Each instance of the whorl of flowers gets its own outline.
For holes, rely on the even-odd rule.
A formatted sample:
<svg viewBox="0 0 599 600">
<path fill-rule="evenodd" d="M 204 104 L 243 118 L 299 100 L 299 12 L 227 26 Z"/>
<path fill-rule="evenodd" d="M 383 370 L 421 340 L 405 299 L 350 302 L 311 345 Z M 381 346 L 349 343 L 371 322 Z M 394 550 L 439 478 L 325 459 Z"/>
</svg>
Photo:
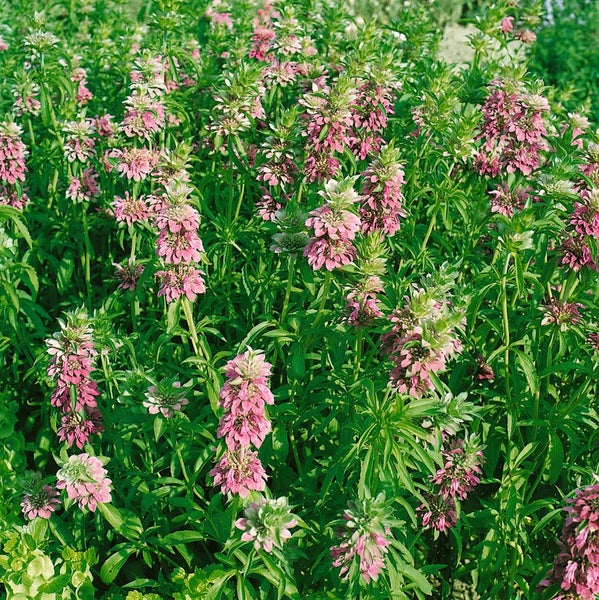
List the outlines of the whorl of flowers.
<svg viewBox="0 0 599 600">
<path fill-rule="evenodd" d="M 157 201 L 154 210 L 154 222 L 158 229 L 158 236 L 156 244 L 156 253 L 163 261 L 165 268 L 156 273 L 161 285 L 158 296 L 165 296 L 168 303 L 184 296 L 190 301 L 194 301 L 198 295 L 206 291 L 202 272 L 198 267 L 204 248 L 198 233 L 200 216 L 192 203 L 193 188 L 187 184 L 188 176 L 184 168 L 178 171 L 172 171 L 170 180 L 166 169 L 161 170 L 161 179 L 165 192 Z"/>
<path fill-rule="evenodd" d="M 261 498 L 258 502 L 253 502 L 244 511 L 244 517 L 237 520 L 235 526 L 244 532 L 240 538 L 244 541 L 252 541 L 256 550 L 261 549 L 269 553 L 275 548 L 281 549 L 284 543 L 292 536 L 290 529 L 298 524 L 285 497 L 274 499 Z"/>
<path fill-rule="evenodd" d="M 569 219 L 569 224 L 564 233 L 564 240 L 561 247 L 563 253 L 562 264 L 567 265 L 576 273 L 585 267 L 595 271 L 599 271 L 599 259 L 593 253 L 592 248 L 597 246 L 599 239 L 599 188 L 585 189 L 580 192 L 577 200 L 574 204 L 573 211 Z"/>
<path fill-rule="evenodd" d="M 503 215 L 509 218 L 513 217 L 516 210 L 521 211 L 528 199 L 531 188 L 527 187 L 515 187 L 511 189 L 508 183 L 501 183 L 495 189 L 490 191 L 491 199 L 491 212 Z"/>
<path fill-rule="evenodd" d="M 48 519 L 60 503 L 56 489 L 42 482 L 41 473 L 33 473 L 23 481 L 23 498 L 21 505 L 23 514 L 29 519 L 33 519 L 37 517 Z"/>
<path fill-rule="evenodd" d="M 344 320 L 347 324 L 358 327 L 368 326 L 379 318 L 383 316 L 379 303 L 378 296 L 384 290 L 382 278 L 386 271 L 386 254 L 387 250 L 381 234 L 372 234 L 358 241 L 357 246 L 357 278 L 354 284 L 346 289 L 346 294 L 344 298 L 346 304 L 344 308 L 345 316 Z"/>
<path fill-rule="evenodd" d="M 405 182 L 403 169 L 399 161 L 399 152 L 392 146 L 384 146 L 379 155 L 369 166 L 363 174 L 364 180 L 359 211 L 362 224 L 361 229 L 364 234 L 380 232 L 386 235 L 393 235 L 400 227 L 400 217 L 407 217 L 403 205 L 404 197 L 402 191 L 402 187 Z"/>
<path fill-rule="evenodd" d="M 539 587 L 547 587 L 553 584 L 559 585 L 562 591 L 555 596 L 553 600 L 559 600 L 574 597 L 586 600 L 593 600 L 599 592 L 599 484 L 595 483 L 577 491 L 574 498 L 566 500 L 568 504 L 564 509 L 567 515 L 559 544 L 561 551 L 556 557 L 552 568 L 541 583 Z"/>
<path fill-rule="evenodd" d="M 28 153 L 24 144 L 21 139 L 22 131 L 20 126 L 11 122 L 5 121 L 0 124 L 0 179 L 3 183 L 12 185 L 19 181 L 24 182 L 27 170 L 25 159 Z"/>
<path fill-rule="evenodd" d="M 580 322 L 581 318 L 580 309 L 585 307 L 583 304 L 575 302 L 562 302 L 557 298 L 553 298 L 543 306 L 544 315 L 541 324 L 544 325 L 553 325 L 559 328 L 563 332 Z"/>
<path fill-rule="evenodd" d="M 360 573 L 366 583 L 376 580 L 385 567 L 385 555 L 391 542 L 391 534 L 389 526 L 390 521 L 387 517 L 384 496 L 381 492 L 375 499 L 369 498 L 353 503 L 349 501 L 348 508 L 343 514 L 343 520 L 338 522 L 338 527 L 336 533 L 340 543 L 330 549 L 333 566 L 340 568 L 340 578 L 348 578 L 353 563 L 357 560 Z"/>
<path fill-rule="evenodd" d="M 97 173 L 93 167 L 85 168 L 79 177 L 71 176 L 69 185 L 65 193 L 66 197 L 77 203 L 90 201 L 94 198 L 98 197 L 100 193 L 100 189 L 97 183 Z"/>
<path fill-rule="evenodd" d="M 76 501 L 81 509 L 86 508 L 94 512 L 99 503 L 106 503 L 111 501 L 111 480 L 106 477 L 107 473 L 99 459 L 86 453 L 72 455 L 62 466 L 57 473 L 57 488 L 66 490 L 68 498 Z"/>
<path fill-rule="evenodd" d="M 480 445 L 475 437 L 463 439 L 459 438 L 449 442 L 444 434 L 445 446 L 441 451 L 441 455 L 443 466 L 430 478 L 435 487 L 432 493 L 428 492 L 424 494 L 425 502 L 418 507 L 417 511 L 421 516 L 423 526 L 441 532 L 445 532 L 456 524 L 457 520 L 456 500 L 465 500 L 468 495 L 480 482 L 481 466 L 484 461 L 482 450 Z"/>
<path fill-rule="evenodd" d="M 302 134 L 307 138 L 306 145 L 310 153 L 305 162 L 304 170 L 308 181 L 320 181 L 334 177 L 337 173 L 338 161 L 332 162 L 334 153 L 340 153 L 350 145 L 352 137 L 353 113 L 353 106 L 356 99 L 356 93 L 355 86 L 349 78 L 339 78 L 332 88 L 328 86 L 305 95 L 298 103 L 304 107 L 305 111 L 301 116 L 304 123 Z"/>
<path fill-rule="evenodd" d="M 357 254 L 352 242 L 360 228 L 360 218 L 350 210 L 360 197 L 353 188 L 356 177 L 351 177 L 340 181 L 330 180 L 325 184 L 325 190 L 318 193 L 326 199 L 325 204 L 310 212 L 310 216 L 305 222 L 306 227 L 313 230 L 313 237 L 309 243 L 304 249 L 304 255 L 308 260 L 308 264 L 315 270 L 325 267 L 329 271 L 352 262 Z"/>
<path fill-rule="evenodd" d="M 87 163 L 94 153 L 95 142 L 93 136 L 95 132 L 95 123 L 93 119 L 81 119 L 78 121 L 69 121 L 64 123 L 62 130 L 65 135 L 64 150 L 66 159 L 72 163 L 77 161 L 81 163 Z"/>
<path fill-rule="evenodd" d="M 220 460 L 210 473 L 214 478 L 215 485 L 220 485 L 223 494 L 230 493 L 246 497 L 250 490 L 264 491 L 266 474 L 256 453 L 251 450 L 252 446 L 258 449 L 271 429 L 271 424 L 265 415 L 265 404 L 274 404 L 274 398 L 268 386 L 272 365 L 265 360 L 263 351 L 250 349 L 227 363 L 225 367 L 225 374 L 227 379 L 219 393 L 219 403 L 223 411 L 217 431 L 217 438 L 224 438 L 226 449 Z"/>
<path fill-rule="evenodd" d="M 389 318 L 392 324 L 392 330 L 381 337 L 383 351 L 395 365 L 390 375 L 392 386 L 402 393 L 419 397 L 433 389 L 431 374 L 443 372 L 448 361 L 461 351 L 462 345 L 455 331 L 463 321 L 463 315 L 453 308 L 449 296 L 450 283 L 437 285 L 432 281 L 425 281 L 422 288 L 414 285 L 410 295 L 405 297 L 405 303 L 402 308 L 394 310 Z"/>
<path fill-rule="evenodd" d="M 483 120 L 480 132 L 475 139 L 483 142 L 474 160 L 475 169 L 482 175 L 496 176 L 502 172 L 512 173 L 518 171 L 527 176 L 541 164 L 541 152 L 547 150 L 548 146 L 544 138 L 547 133 L 542 114 L 550 109 L 545 97 L 525 93 L 519 83 L 496 80 L 490 83 L 491 92 L 482 108 Z"/>
<path fill-rule="evenodd" d="M 100 412 L 97 408 L 96 398 L 100 393 L 95 382 L 91 378 L 97 353 L 94 346 L 93 333 L 88 317 L 83 311 L 66 314 L 66 322 L 59 320 L 61 331 L 54 334 L 46 343 L 51 357 L 47 372 L 50 377 L 56 380 L 56 386 L 51 396 L 51 404 L 59 409 L 62 415 L 61 425 L 57 432 L 60 440 L 66 442 L 69 447 L 75 445 L 81 449 L 92 434 L 100 433 L 103 429 Z"/>
<path fill-rule="evenodd" d="M 181 387 L 181 382 L 162 380 L 158 384 L 150 386 L 145 394 L 145 398 L 142 405 L 147 408 L 149 413 L 153 415 L 160 414 L 165 418 L 171 418 L 190 402 L 184 397 L 187 391 Z"/>
</svg>

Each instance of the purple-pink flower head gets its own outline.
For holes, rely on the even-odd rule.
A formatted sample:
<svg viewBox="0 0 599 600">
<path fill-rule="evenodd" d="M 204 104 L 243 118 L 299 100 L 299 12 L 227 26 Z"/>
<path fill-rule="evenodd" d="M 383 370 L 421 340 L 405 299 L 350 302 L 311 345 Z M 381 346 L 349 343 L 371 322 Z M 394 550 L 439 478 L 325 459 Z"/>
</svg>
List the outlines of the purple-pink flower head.
<svg viewBox="0 0 599 600">
<path fill-rule="evenodd" d="M 99 503 L 106 503 L 111 501 L 111 480 L 106 477 L 107 472 L 98 458 L 83 453 L 78 455 L 72 455 L 62 466 L 57 473 L 57 488 L 66 490 L 68 498 L 76 501 L 81 509 L 86 508 L 93 512 Z"/>
<path fill-rule="evenodd" d="M 274 499 L 261 498 L 258 502 L 253 502 L 244 511 L 244 517 L 237 520 L 235 526 L 244 532 L 240 538 L 244 541 L 252 541 L 256 550 L 262 549 L 270 554 L 275 547 L 281 549 L 284 543 L 293 536 L 289 530 L 298 524 L 285 497 Z"/>
<path fill-rule="evenodd" d="M 155 385 L 150 386 L 145 394 L 145 398 L 142 405 L 148 409 L 149 414 L 155 415 L 159 414 L 165 418 L 171 418 L 181 411 L 183 407 L 189 404 L 189 400 L 184 396 L 188 393 L 187 389 L 182 387 L 181 382 L 170 380 L 163 380 Z"/>
<path fill-rule="evenodd" d="M 28 153 L 24 144 L 21 139 L 22 131 L 20 126 L 11 122 L 2 122 L 0 125 L 0 180 L 11 185 L 19 181 L 25 181 L 25 174 L 27 170 L 25 163 L 25 159 Z"/>
<path fill-rule="evenodd" d="M 58 492 L 51 486 L 43 483 L 41 477 L 41 473 L 32 473 L 25 478 L 22 484 L 24 494 L 21 504 L 23 514 L 30 520 L 38 517 L 48 519 L 60 504 L 58 497 Z"/>
<path fill-rule="evenodd" d="M 333 566 L 340 568 L 340 577 L 345 578 L 349 577 L 352 564 L 357 560 L 360 574 L 366 583 L 376 580 L 385 567 L 385 557 L 392 538 L 389 524 L 392 522 L 388 517 L 384 494 L 380 493 L 376 498 L 366 498 L 354 503 L 350 502 L 342 520 L 338 521 L 336 533 L 340 543 L 330 549 Z"/>
<path fill-rule="evenodd" d="M 244 499 L 252 491 L 264 491 L 267 477 L 257 453 L 246 447 L 240 447 L 234 451 L 226 450 L 216 465 L 210 472 L 214 480 L 214 485 L 220 485 L 222 494 L 237 494 Z"/>
<path fill-rule="evenodd" d="M 540 309 L 544 311 L 544 315 L 541 325 L 554 325 L 562 331 L 566 331 L 581 321 L 582 317 L 579 309 L 584 308 L 583 304 L 575 302 L 561 302 L 558 298 L 553 298 Z"/>
</svg>

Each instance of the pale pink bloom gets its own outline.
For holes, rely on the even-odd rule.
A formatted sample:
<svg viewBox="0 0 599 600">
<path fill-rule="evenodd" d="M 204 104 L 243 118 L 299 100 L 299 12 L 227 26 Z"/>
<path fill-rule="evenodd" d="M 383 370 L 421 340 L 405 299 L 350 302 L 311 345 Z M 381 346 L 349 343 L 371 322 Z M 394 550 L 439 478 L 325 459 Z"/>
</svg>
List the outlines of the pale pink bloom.
<svg viewBox="0 0 599 600">
<path fill-rule="evenodd" d="M 514 17 L 510 16 L 503 18 L 500 23 L 499 30 L 503 33 L 508 33 L 512 31 L 513 31 L 514 27 L 513 23 Z"/>
<path fill-rule="evenodd" d="M 246 447 L 241 447 L 233 451 L 226 450 L 216 466 L 209 473 L 214 479 L 214 485 L 220 485 L 222 494 L 237 494 L 244 499 L 250 491 L 264 491 L 267 476 L 258 457 L 257 453 Z"/>
<path fill-rule="evenodd" d="M 197 210 L 186 203 L 167 203 L 157 204 L 156 208 L 155 223 L 158 228 L 164 231 L 174 234 L 197 231 L 200 221 L 200 216 Z"/>
<path fill-rule="evenodd" d="M 519 40 L 523 43 L 528 44 L 534 43 L 537 38 L 536 34 L 532 31 L 528 29 L 519 29 L 514 33 L 514 37 Z"/>
<path fill-rule="evenodd" d="M 18 181 L 25 181 L 25 174 L 27 170 L 25 163 L 25 159 L 28 153 L 24 144 L 21 139 L 22 131 L 21 127 L 14 123 L 8 122 L 4 122 L 0 124 L 0 180 L 9 184 L 14 184 Z"/>
<path fill-rule="evenodd" d="M 106 503 L 111 501 L 111 480 L 106 477 L 107 472 L 98 458 L 83 453 L 78 455 L 72 455 L 57 473 L 57 488 L 66 490 L 68 498 L 76 501 L 81 509 L 86 508 L 93 512 L 99 503 Z"/>
<path fill-rule="evenodd" d="M 112 138 L 116 135 L 117 129 L 117 125 L 112 122 L 113 116 L 109 114 L 106 114 L 101 117 L 97 117 L 94 121 L 97 132 L 100 136 L 107 138 Z"/>
<path fill-rule="evenodd" d="M 310 241 L 308 245 L 304 248 L 303 255 L 308 258 L 308 263 L 315 271 L 323 267 L 331 272 L 334 269 L 351 263 L 356 257 L 356 250 L 350 241 L 345 239 L 331 240 L 327 238 L 317 238 Z"/>
<path fill-rule="evenodd" d="M 30 202 L 30 198 L 24 190 L 19 191 L 16 185 L 6 184 L 8 185 L 0 185 L 0 205 L 7 205 L 22 211 Z"/>
<path fill-rule="evenodd" d="M 9 46 L 8 45 L 2 37 L 0 35 L 0 51 L 4 51 L 7 50 Z"/>
<path fill-rule="evenodd" d="M 495 189 L 489 192 L 492 197 L 491 202 L 491 212 L 501 214 L 509 218 L 513 217 L 515 210 L 522 210 L 529 196 L 530 188 L 515 187 L 512 191 L 507 183 L 502 183 Z"/>
<path fill-rule="evenodd" d="M 150 386 L 145 394 L 145 398 L 143 404 L 148 410 L 149 414 L 160 414 L 165 418 L 171 418 L 185 406 L 189 403 L 188 399 L 184 397 L 187 390 L 183 390 L 179 381 L 175 381 L 171 383 L 160 382 L 160 384 Z"/>
<path fill-rule="evenodd" d="M 53 513 L 60 504 L 58 497 L 58 493 L 55 489 L 48 485 L 41 485 L 38 483 L 33 489 L 24 494 L 21 504 L 23 514 L 30 520 L 37 518 L 49 519 Z"/>
<path fill-rule="evenodd" d="M 63 131 L 66 135 L 65 136 L 64 150 L 66 158 L 70 162 L 78 161 L 84 163 L 88 162 L 93 155 L 95 143 L 92 137 L 95 131 L 95 122 L 91 119 L 80 119 L 82 120 L 65 122 L 63 126 Z"/>
<path fill-rule="evenodd" d="M 552 298 L 547 304 L 543 305 L 544 315 L 541 325 L 556 325 L 562 331 L 567 331 L 571 326 L 575 325 L 581 321 L 582 317 L 579 309 L 584 308 L 583 304 L 575 302 L 562 302 L 556 298 Z"/>
<path fill-rule="evenodd" d="M 292 536 L 290 529 L 297 525 L 297 521 L 291 513 L 286 497 L 275 499 L 262 498 L 257 502 L 252 502 L 244 511 L 245 517 L 239 519 L 235 522 L 235 526 L 245 532 L 241 536 L 242 541 L 252 541 L 256 550 L 261 549 L 269 553 L 276 547 L 281 549 L 283 544 Z"/>
<path fill-rule="evenodd" d="M 145 148 L 127 148 L 118 152 L 119 161 L 116 166 L 116 170 L 129 180 L 140 181 L 144 179 L 150 175 L 158 162 L 158 157 L 156 153 Z"/>
<path fill-rule="evenodd" d="M 157 296 L 165 296 L 166 302 L 171 302 L 185 295 L 190 301 L 194 302 L 198 294 L 204 293 L 206 289 L 204 281 L 202 277 L 202 271 L 192 265 L 183 263 L 167 265 L 166 269 L 157 272 L 156 275 L 161 280 L 161 287 Z"/>
<path fill-rule="evenodd" d="M 138 223 L 148 222 L 150 215 L 150 211 L 148 205 L 147 200 L 144 196 L 136 197 L 130 195 L 126 190 L 124 198 L 116 195 L 111 205 L 113 208 L 115 220 L 120 223 L 124 223 L 129 226 Z"/>
<path fill-rule="evenodd" d="M 70 183 L 65 193 L 66 197 L 76 202 L 83 202 L 88 201 L 99 196 L 100 190 L 97 184 L 97 173 L 92 167 L 88 167 L 83 172 L 81 178 L 71 177 Z"/>
<path fill-rule="evenodd" d="M 27 114 L 35 116 L 39 115 L 41 111 L 41 105 L 40 101 L 36 98 L 30 95 L 26 95 L 17 97 L 14 103 L 14 109 L 17 115 L 20 116 Z"/>
<path fill-rule="evenodd" d="M 90 101 L 94 96 L 86 86 L 84 81 L 80 81 L 77 88 L 76 99 L 77 105 L 81 107 Z"/>
<path fill-rule="evenodd" d="M 126 111 L 121 128 L 124 133 L 129 137 L 133 137 L 138 136 L 150 141 L 151 135 L 165 128 L 165 111 L 162 101 L 151 97 L 137 94 L 133 94 L 125 100 Z"/>
<path fill-rule="evenodd" d="M 258 216 L 267 221 L 274 221 L 276 217 L 276 213 L 282 208 L 282 204 L 276 200 L 266 188 L 262 188 L 263 192 L 264 192 L 261 198 L 256 204 Z"/>
<path fill-rule="evenodd" d="M 420 505 L 417 510 L 422 519 L 422 523 L 425 528 L 431 528 L 444 533 L 456 524 L 457 520 L 455 501 L 452 497 L 445 497 L 439 494 L 432 494 L 424 493 L 426 503 Z"/>
<path fill-rule="evenodd" d="M 157 248 L 156 252 L 159 257 L 163 258 L 165 262 L 172 264 L 199 262 L 201 258 L 201 254 L 204 250 L 203 245 L 201 240 L 195 231 L 181 231 L 177 233 L 171 233 L 167 230 L 162 230 L 157 239 Z"/>
<path fill-rule="evenodd" d="M 334 241 L 339 240 L 345 241 L 354 239 L 356 234 L 360 229 L 360 218 L 350 211 L 334 208 L 329 205 L 324 205 L 308 213 L 311 215 L 306 221 L 305 227 L 314 229 L 314 236 L 318 238 L 325 237 L 330 240 Z"/>
<path fill-rule="evenodd" d="M 119 281 L 118 288 L 132 291 L 136 289 L 138 281 L 144 270 L 144 266 L 135 262 L 135 258 L 129 260 L 127 264 L 123 266 L 119 264 L 113 263 L 115 270 L 115 276 Z"/>
</svg>

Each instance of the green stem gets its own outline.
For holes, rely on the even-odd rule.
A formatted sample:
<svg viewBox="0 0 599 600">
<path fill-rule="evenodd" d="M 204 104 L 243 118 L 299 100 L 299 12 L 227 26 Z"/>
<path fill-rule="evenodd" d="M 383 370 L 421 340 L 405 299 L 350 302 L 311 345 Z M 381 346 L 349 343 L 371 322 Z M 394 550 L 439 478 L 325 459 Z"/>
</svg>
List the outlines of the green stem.
<svg viewBox="0 0 599 600">
<path fill-rule="evenodd" d="M 502 316 L 504 351 L 504 370 L 505 386 L 506 402 L 508 410 L 508 439 L 511 438 L 511 431 L 514 424 L 513 421 L 514 417 L 513 412 L 511 388 L 510 363 L 510 333 L 508 309 L 507 288 L 507 277 L 509 270 L 511 255 L 512 254 L 508 253 L 504 267 L 501 280 L 502 302 Z"/>
<path fill-rule="evenodd" d="M 357 382 L 360 376 L 360 367 L 362 354 L 363 336 L 363 332 L 361 328 L 358 327 L 355 342 L 355 356 L 354 377 L 354 381 Z"/>
<path fill-rule="evenodd" d="M 184 312 L 194 352 L 198 357 L 206 358 L 201 350 L 193 316 L 190 300 L 186 297 L 181 298 L 181 304 Z"/>
<path fill-rule="evenodd" d="M 291 253 L 288 257 L 288 278 L 285 293 L 284 301 L 280 319 L 280 322 L 283 323 L 287 314 L 289 303 L 291 291 L 292 290 L 295 268 L 296 255 Z"/>
<path fill-rule="evenodd" d="M 82 202 L 81 205 L 83 230 L 84 246 L 84 255 L 82 258 L 82 264 L 84 268 L 85 276 L 85 281 L 87 304 L 87 308 L 90 313 L 92 309 L 91 294 L 91 251 L 92 253 L 91 243 L 89 235 L 89 226 L 86 207 Z"/>
</svg>

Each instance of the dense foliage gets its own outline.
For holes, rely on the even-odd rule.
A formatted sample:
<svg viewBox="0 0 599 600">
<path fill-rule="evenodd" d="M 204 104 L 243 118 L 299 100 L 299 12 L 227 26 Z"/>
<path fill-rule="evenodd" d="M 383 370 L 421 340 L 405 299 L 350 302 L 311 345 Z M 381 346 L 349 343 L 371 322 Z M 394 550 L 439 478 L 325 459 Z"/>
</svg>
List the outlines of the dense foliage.
<svg viewBox="0 0 599 600">
<path fill-rule="evenodd" d="M 321 0 L 283 2 L 158 0 L 133 8 L 111 0 L 3 3 L 2 7 L 0 123 L 0 467 L 0 579 L 8 599 L 388 598 L 593 598 L 599 591 L 597 385 L 599 370 L 599 138 L 582 111 L 555 101 L 559 94 L 528 74 L 522 49 L 551 31 L 536 5 L 511 2 L 478 6 L 473 62 L 455 68 L 437 56 L 440 16 L 420 2 L 345 4 Z"/>
</svg>

